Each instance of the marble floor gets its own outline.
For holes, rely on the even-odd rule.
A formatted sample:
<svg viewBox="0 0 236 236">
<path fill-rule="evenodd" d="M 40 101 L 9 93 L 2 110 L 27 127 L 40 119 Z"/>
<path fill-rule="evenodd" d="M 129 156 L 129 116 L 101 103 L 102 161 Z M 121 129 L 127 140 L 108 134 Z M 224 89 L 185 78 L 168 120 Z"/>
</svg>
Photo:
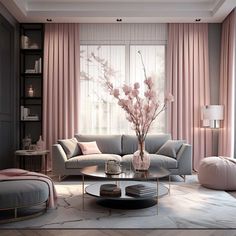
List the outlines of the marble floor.
<svg viewBox="0 0 236 236">
<path fill-rule="evenodd" d="M 147 229 L 236 229 L 236 199 L 231 195 L 223 191 L 207 189 L 199 185 L 196 176 L 188 176 L 186 182 L 180 181 L 171 181 L 171 187 L 170 194 L 159 199 L 158 214 L 156 205 L 148 208 L 127 210 L 128 209 L 110 209 L 97 204 L 96 199 L 91 196 L 86 196 L 85 201 L 85 209 L 83 209 L 81 190 L 81 181 L 77 180 L 66 179 L 61 182 L 56 182 L 56 187 L 59 197 L 57 210 L 51 210 L 39 217 L 24 221 L 0 225 L 0 229 L 47 229 L 52 233 L 49 229 L 83 229 L 83 232 L 80 230 L 81 235 L 86 235 L 86 229 L 97 229 L 92 231 L 96 235 L 102 235 L 96 230 L 99 229 L 107 229 L 103 235 L 111 235 L 109 229 L 117 233 L 117 235 L 127 235 L 122 233 L 124 229 L 129 229 L 133 230 L 142 229 L 149 233 L 144 235 L 155 235 L 155 230 L 150 231 Z M 86 185 L 92 184 L 95 180 L 87 180 Z M 168 182 L 164 181 L 162 183 L 168 186 Z M 234 231 L 226 231 L 232 235 L 236 235 L 231 233 Z M 23 236 L 28 234 L 19 234 Z M 160 234 L 164 236 L 169 234 Z"/>
<path fill-rule="evenodd" d="M 235 236 L 236 234 L 236 230 L 0 230 L 0 235 L 3 236 L 134 236 L 132 235 L 139 236 L 194 236 Z"/>
</svg>

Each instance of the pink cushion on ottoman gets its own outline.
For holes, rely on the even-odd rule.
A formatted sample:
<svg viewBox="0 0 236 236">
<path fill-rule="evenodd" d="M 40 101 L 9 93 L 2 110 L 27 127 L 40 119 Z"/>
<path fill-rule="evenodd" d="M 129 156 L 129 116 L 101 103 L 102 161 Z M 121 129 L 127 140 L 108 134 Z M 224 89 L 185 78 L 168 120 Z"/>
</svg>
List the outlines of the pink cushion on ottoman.
<svg viewBox="0 0 236 236">
<path fill-rule="evenodd" d="M 207 157 L 201 161 L 198 172 L 198 179 L 201 185 L 205 186 L 204 187 L 221 190 L 236 190 L 236 160 L 231 158 L 223 157 Z"/>
</svg>

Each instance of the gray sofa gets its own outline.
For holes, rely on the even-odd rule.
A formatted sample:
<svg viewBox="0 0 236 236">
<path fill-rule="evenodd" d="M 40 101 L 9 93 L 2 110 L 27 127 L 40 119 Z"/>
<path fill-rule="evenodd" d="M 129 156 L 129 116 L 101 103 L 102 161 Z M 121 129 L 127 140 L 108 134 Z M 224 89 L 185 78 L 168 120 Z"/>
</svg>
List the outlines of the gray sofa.
<svg viewBox="0 0 236 236">
<path fill-rule="evenodd" d="M 61 178 L 62 176 L 69 175 L 80 175 L 80 169 L 89 165 L 99 165 L 97 164 L 105 165 L 105 161 L 113 159 L 121 162 L 122 165 L 130 166 L 132 155 L 138 148 L 137 139 L 135 135 L 75 135 L 75 138 L 69 140 L 71 144 L 68 149 L 65 144 L 68 140 L 59 140 L 58 144 L 54 144 L 52 148 L 52 155 L 53 173 Z M 151 161 L 151 167 L 160 166 L 167 168 L 173 175 L 191 175 L 192 171 L 192 149 L 191 145 L 187 144 L 183 141 L 175 147 L 176 156 L 172 156 L 168 150 L 166 151 L 164 147 L 171 142 L 176 142 L 171 140 L 171 136 L 168 134 L 156 134 L 154 135 L 148 135 L 145 141 L 145 149 L 149 152 Z M 76 145 L 77 141 L 82 142 L 87 142 L 96 141 L 98 147 L 103 154 L 97 154 L 83 155 L 78 145 Z"/>
</svg>

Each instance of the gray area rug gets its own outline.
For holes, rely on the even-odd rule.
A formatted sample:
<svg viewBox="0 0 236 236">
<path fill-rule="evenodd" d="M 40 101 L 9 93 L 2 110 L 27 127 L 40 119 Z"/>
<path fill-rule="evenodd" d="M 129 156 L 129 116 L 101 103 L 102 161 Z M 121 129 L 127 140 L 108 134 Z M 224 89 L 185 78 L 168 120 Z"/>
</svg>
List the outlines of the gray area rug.
<svg viewBox="0 0 236 236">
<path fill-rule="evenodd" d="M 92 228 L 127 229 L 150 229 L 148 228 L 157 229 L 198 228 L 236 228 L 236 199 L 226 192 L 213 190 L 202 187 L 197 180 L 197 176 L 188 176 L 186 182 L 173 180 L 171 184 L 170 194 L 159 199 L 158 214 L 156 205 L 148 208 L 124 210 L 125 209 L 112 209 L 99 205 L 94 197 L 86 195 L 85 202 L 85 207 L 83 211 L 81 181 L 67 179 L 61 182 L 56 182 L 56 188 L 59 196 L 58 209 L 49 211 L 45 214 L 36 218 L 19 222 L 4 224 L 0 225 L 0 228 L 52 228 L 56 229 L 61 228 L 74 228 L 78 229 L 87 228 L 94 229 Z M 94 180 L 86 181 L 86 185 L 94 183 Z M 168 182 L 162 181 L 164 185 L 168 186 Z"/>
</svg>

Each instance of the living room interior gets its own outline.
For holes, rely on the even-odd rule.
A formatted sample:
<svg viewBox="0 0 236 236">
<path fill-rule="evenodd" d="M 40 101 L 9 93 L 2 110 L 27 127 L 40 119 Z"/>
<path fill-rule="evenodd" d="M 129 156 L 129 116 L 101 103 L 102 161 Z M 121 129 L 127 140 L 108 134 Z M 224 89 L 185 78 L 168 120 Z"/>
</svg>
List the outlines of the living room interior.
<svg viewBox="0 0 236 236">
<path fill-rule="evenodd" d="M 235 234 L 236 180 L 235 98 L 236 76 L 236 0 L 152 0 L 148 1 L 136 0 L 121 1 L 109 0 L 0 0 L 0 141 L 0 235 L 36 234 L 63 235 L 87 234 L 106 235 L 129 235 L 133 233 L 151 235 L 173 233 L 183 235 L 188 233 L 206 235 Z"/>
</svg>

